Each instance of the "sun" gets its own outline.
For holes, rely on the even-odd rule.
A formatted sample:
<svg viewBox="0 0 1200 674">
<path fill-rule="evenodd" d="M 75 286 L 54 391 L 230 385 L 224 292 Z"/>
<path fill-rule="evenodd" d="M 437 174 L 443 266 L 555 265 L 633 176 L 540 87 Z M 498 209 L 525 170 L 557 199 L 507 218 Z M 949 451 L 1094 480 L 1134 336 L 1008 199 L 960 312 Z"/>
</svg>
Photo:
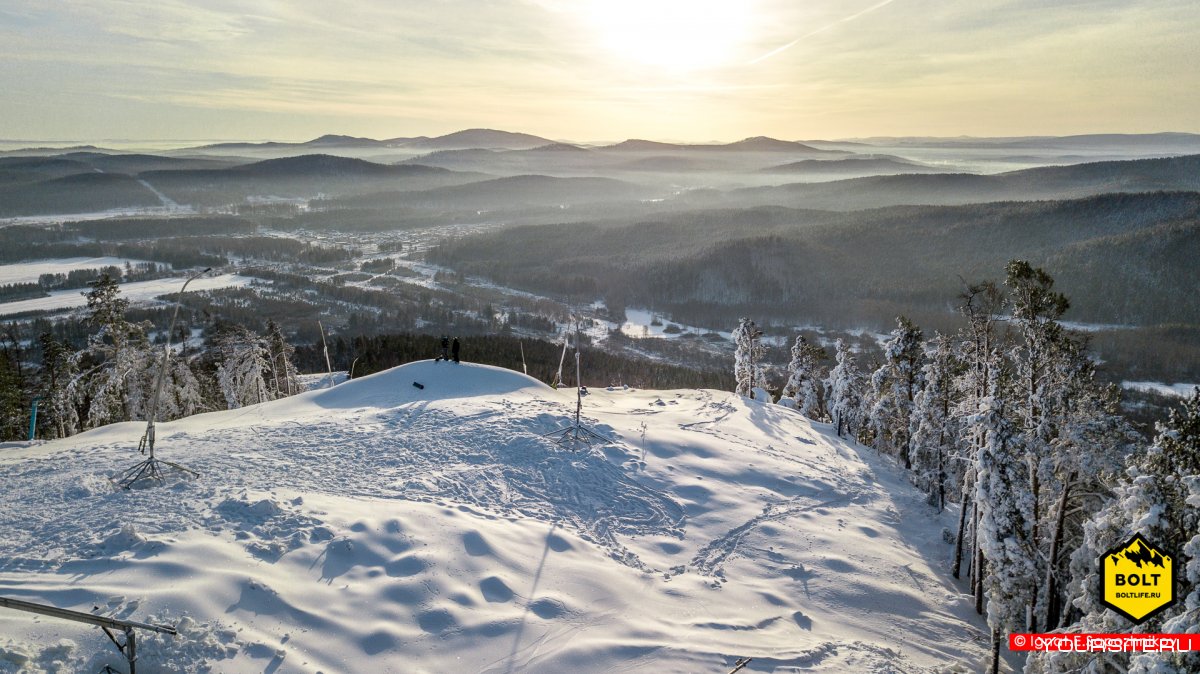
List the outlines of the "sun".
<svg viewBox="0 0 1200 674">
<path fill-rule="evenodd" d="M 751 17 L 751 3 L 746 0 L 591 0 L 587 5 L 587 19 L 601 45 L 614 57 L 631 63 L 677 71 L 690 71 L 720 67 L 733 62 L 744 45 Z"/>
</svg>

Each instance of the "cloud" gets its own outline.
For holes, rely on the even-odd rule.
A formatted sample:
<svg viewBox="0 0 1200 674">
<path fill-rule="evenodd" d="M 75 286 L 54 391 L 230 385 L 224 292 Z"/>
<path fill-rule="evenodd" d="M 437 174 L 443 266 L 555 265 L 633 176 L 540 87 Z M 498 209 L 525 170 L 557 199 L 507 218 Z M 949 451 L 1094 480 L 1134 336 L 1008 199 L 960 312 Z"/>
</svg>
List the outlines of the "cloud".
<svg viewBox="0 0 1200 674">
<path fill-rule="evenodd" d="M 889 5 L 896 0 L 884 0 L 857 12 L 804 34 L 785 44 L 762 55 L 750 61 L 750 66 L 770 58 L 794 46 L 803 40 L 827 31 Z"/>
<path fill-rule="evenodd" d="M 949 4 L 938 0 L 860 0 L 851 10 L 838 0 L 784 0 L 710 1 L 725 11 L 743 11 L 738 38 L 701 68 L 674 67 L 655 44 L 640 44 L 641 61 L 622 54 L 623 42 L 604 39 L 621 28 L 620 16 L 596 20 L 603 6 L 568 0 L 430 0 L 424 3 L 245 0 L 76 0 L 39 4 L 0 0 L 0 115 L 10 136 L 77 137 L 81 122 L 124 136 L 174 125 L 177 135 L 210 137 L 217 128 L 255 137 L 282 133 L 301 138 L 326 132 L 332 123 L 345 132 L 381 136 L 438 133 L 460 126 L 516 127 L 561 138 L 660 136 L 706 140 L 766 134 L 795 138 L 842 135 L 990 133 L 1168 129 L 1199 131 L 1200 58 L 1194 37 L 1200 30 L 1193 0 L 985 1 Z M 663 21 L 692 4 L 671 0 L 642 0 L 663 10 L 646 14 Z M 644 28 L 627 34 L 652 42 L 657 31 Z M 68 111 L 79 105 L 92 110 L 89 118 Z M 638 4 L 624 2 L 630 18 Z"/>
</svg>

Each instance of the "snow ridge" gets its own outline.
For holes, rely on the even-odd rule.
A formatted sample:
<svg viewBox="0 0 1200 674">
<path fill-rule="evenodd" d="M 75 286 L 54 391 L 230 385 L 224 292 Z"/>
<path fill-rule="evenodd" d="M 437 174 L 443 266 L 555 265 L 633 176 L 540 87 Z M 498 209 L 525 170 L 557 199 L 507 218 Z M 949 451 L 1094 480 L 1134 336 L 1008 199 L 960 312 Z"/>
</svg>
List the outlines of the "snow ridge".
<svg viewBox="0 0 1200 674">
<path fill-rule="evenodd" d="M 0 451 L 0 533 L 0 593 L 72 608 L 180 624 L 180 637 L 146 637 L 140 666 L 163 672 L 461 671 L 480 672 L 718 671 L 743 655 L 756 658 L 750 671 L 879 672 L 974 671 L 984 656 L 979 618 L 944 570 L 949 551 L 941 536 L 954 514 L 937 515 L 889 464 L 792 411 L 717 391 L 595 391 L 585 399 L 585 422 L 616 442 L 575 453 L 541 436 L 566 423 L 575 398 L 517 373 L 490 367 L 425 361 L 285 399 L 160 425 L 159 451 L 203 475 L 146 489 L 115 491 L 107 478 L 134 461 L 140 424 L 118 424 L 43 445 Z M 0 673 L 29 668 L 93 671 L 122 662 L 101 635 L 89 628 L 0 613 Z"/>
</svg>

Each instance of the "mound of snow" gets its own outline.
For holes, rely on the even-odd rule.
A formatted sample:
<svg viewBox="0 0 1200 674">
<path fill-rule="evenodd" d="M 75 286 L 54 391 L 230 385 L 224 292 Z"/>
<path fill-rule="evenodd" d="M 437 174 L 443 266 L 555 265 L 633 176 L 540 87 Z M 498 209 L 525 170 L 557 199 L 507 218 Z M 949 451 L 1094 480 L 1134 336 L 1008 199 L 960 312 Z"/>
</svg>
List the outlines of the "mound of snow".
<svg viewBox="0 0 1200 674">
<path fill-rule="evenodd" d="M 720 671 L 742 656 L 755 658 L 748 671 L 862 672 L 976 670 L 985 657 L 982 621 L 944 569 L 950 552 L 941 531 L 954 525 L 953 513 L 935 514 L 892 467 L 785 408 L 714 391 L 594 390 L 585 400 L 585 422 L 613 442 L 573 451 L 543 436 L 565 425 L 574 410 L 574 392 L 554 390 L 519 373 L 491 367 L 423 361 L 271 403 L 195 417 L 159 426 L 159 454 L 199 471 L 202 477 L 129 492 L 98 487 L 135 460 L 140 424 L 121 424 L 0 455 L 0 492 L 10 496 L 0 511 L 0 594 L 86 611 L 179 625 L 180 636 L 145 635 L 139 665 L 149 671 L 296 672 L 327 671 L 463 672 Z M 94 671 L 123 664 L 101 633 L 86 626 L 0 612 L 0 672 L 30 668 Z M 72 646 L 48 651 L 64 637 Z"/>
</svg>

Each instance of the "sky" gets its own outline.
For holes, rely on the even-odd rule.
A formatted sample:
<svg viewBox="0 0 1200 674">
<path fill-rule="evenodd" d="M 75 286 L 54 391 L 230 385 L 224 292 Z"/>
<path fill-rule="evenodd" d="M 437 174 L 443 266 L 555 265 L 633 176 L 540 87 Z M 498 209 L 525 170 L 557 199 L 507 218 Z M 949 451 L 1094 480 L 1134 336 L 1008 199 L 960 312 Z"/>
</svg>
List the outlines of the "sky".
<svg viewBox="0 0 1200 674">
<path fill-rule="evenodd" d="M 358 0 L 348 3 L 321 0 L 59 0 L 48 2 L 0 0 L 0 139 L 82 140 L 137 139 L 305 140 L 328 132 L 384 138 L 435 135 L 472 127 L 497 128 L 583 142 L 634 138 L 702 142 L 766 135 L 793 140 L 879 136 L 1000 136 L 1200 131 L 1200 15 L 1195 0 L 426 0 Z"/>
</svg>

